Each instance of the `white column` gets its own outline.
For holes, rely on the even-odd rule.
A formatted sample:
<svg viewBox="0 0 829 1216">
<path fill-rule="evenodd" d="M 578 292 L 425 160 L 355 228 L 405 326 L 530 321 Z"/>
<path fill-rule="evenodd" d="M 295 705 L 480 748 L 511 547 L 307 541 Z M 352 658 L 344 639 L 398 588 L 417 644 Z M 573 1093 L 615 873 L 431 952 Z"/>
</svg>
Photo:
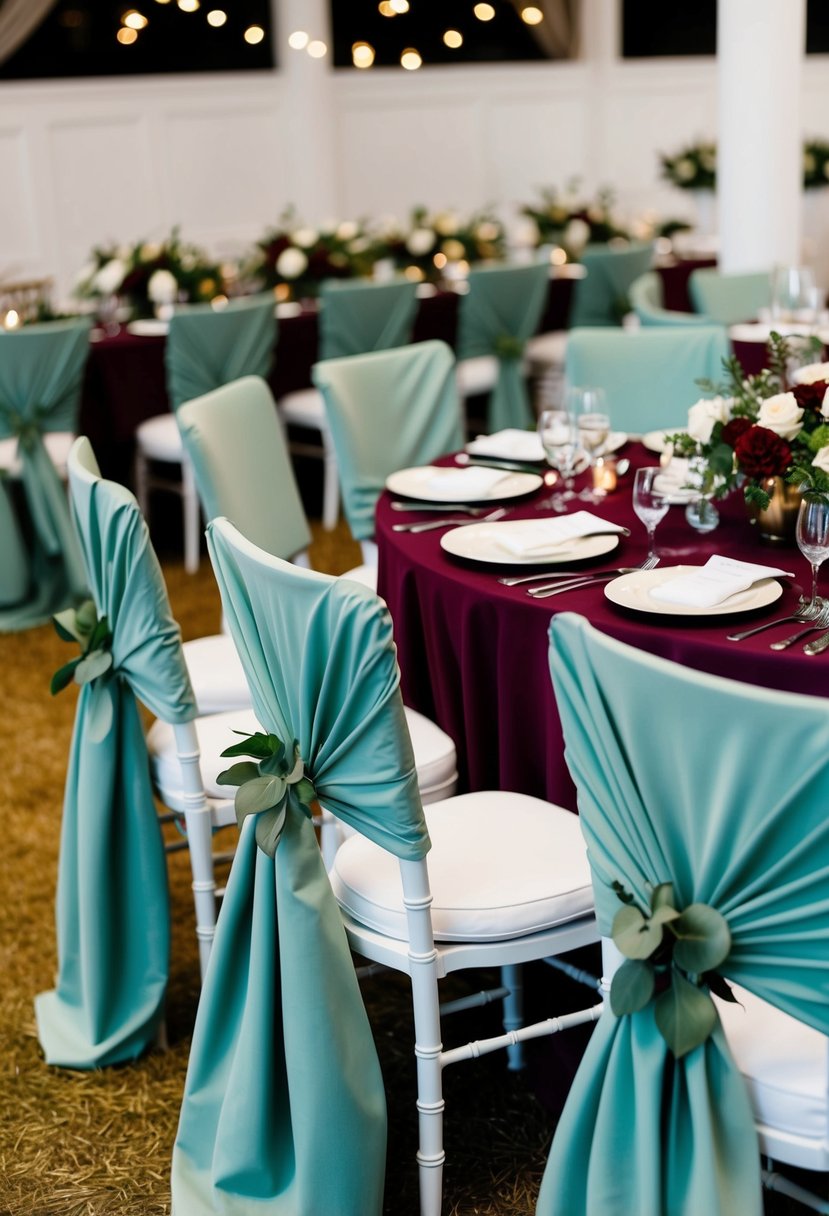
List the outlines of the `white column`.
<svg viewBox="0 0 829 1216">
<path fill-rule="evenodd" d="M 285 169 L 285 191 L 303 221 L 314 225 L 325 219 L 339 217 L 338 197 L 339 193 L 333 71 L 333 49 L 327 0 L 272 0 L 276 31 L 275 36 L 278 68 L 287 86 L 287 106 L 282 133 L 288 153 Z M 323 58 L 312 58 L 306 49 L 294 50 L 288 44 L 289 35 L 298 30 L 306 31 L 311 40 L 323 41 L 328 51 Z"/>
<path fill-rule="evenodd" d="M 800 117 L 801 74 L 805 48 L 805 0 L 720 0 L 718 7 L 718 71 L 719 93 L 718 181 L 721 270 L 732 273 L 765 269 L 774 264 L 798 264 L 801 244 L 802 136 Z"/>
</svg>

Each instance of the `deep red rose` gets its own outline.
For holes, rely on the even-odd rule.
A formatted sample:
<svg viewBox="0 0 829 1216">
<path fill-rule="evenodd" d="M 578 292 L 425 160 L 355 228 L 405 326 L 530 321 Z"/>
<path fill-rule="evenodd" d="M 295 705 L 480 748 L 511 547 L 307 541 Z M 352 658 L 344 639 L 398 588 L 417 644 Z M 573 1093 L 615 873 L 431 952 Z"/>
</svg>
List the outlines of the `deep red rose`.
<svg viewBox="0 0 829 1216">
<path fill-rule="evenodd" d="M 829 385 L 826 381 L 821 380 L 810 384 L 796 384 L 790 390 L 796 398 L 798 405 L 801 409 L 819 412 L 822 405 L 824 396 Z"/>
<path fill-rule="evenodd" d="M 744 417 L 737 417 L 732 419 L 724 425 L 721 434 L 721 440 L 733 448 L 736 446 L 737 442 L 742 435 L 754 425 L 751 419 Z"/>
<path fill-rule="evenodd" d="M 280 235 L 271 240 L 260 245 L 269 263 L 275 266 L 276 261 L 282 252 L 286 249 L 290 247 L 290 240 L 285 236 Z"/>
<path fill-rule="evenodd" d="M 753 425 L 740 436 L 735 446 L 735 454 L 741 471 L 751 478 L 759 479 L 783 475 L 791 462 L 791 450 L 789 444 L 770 429 L 761 426 Z"/>
</svg>

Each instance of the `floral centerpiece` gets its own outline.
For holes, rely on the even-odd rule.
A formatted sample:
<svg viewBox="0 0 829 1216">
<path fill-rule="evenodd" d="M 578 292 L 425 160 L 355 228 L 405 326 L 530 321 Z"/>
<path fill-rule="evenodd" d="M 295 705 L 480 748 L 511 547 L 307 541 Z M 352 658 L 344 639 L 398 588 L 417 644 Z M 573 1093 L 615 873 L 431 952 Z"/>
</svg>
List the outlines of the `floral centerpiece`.
<svg viewBox="0 0 829 1216">
<path fill-rule="evenodd" d="M 521 214 L 534 224 L 536 229 L 536 244 L 556 243 L 566 250 L 569 258 L 576 259 L 585 245 L 629 238 L 630 234 L 613 215 L 614 193 L 608 188 L 601 189 L 593 201 L 578 197 L 578 179 L 573 179 L 561 194 L 553 188 L 543 190 L 540 204 L 522 206 Z"/>
<path fill-rule="evenodd" d="M 431 213 L 423 206 L 417 206 L 411 213 L 406 224 L 400 225 L 394 220 L 383 221 L 376 234 L 375 252 L 378 260 L 389 259 L 394 267 L 414 279 L 436 281 L 447 276 L 448 268 L 485 261 L 502 260 L 506 252 L 504 227 L 488 208 L 465 216 L 450 210 Z"/>
<path fill-rule="evenodd" d="M 279 299 L 314 298 L 319 292 L 320 285 L 324 279 L 345 279 L 370 276 L 376 257 L 373 241 L 361 221 L 335 221 L 316 227 L 300 222 L 290 208 L 280 218 L 276 227 L 271 229 L 258 241 L 254 252 L 243 266 L 243 277 L 254 279 L 258 286 L 274 290 Z"/>
<path fill-rule="evenodd" d="M 701 473 L 703 493 L 718 499 L 741 484 L 747 504 L 756 510 L 767 510 L 776 479 L 782 479 L 808 495 L 829 495 L 829 363 L 811 363 L 787 376 L 792 357 L 792 342 L 773 332 L 768 342 L 769 366 L 759 373 L 746 378 L 736 357 L 724 361 L 724 382 L 698 381 L 701 388 L 712 395 L 697 401 L 689 410 L 687 431 L 667 437 L 676 455 L 690 460 Z M 819 340 L 809 340 L 814 349 L 820 349 Z"/>
<path fill-rule="evenodd" d="M 717 152 L 716 145 L 712 142 L 703 141 L 688 145 L 673 155 L 660 154 L 660 164 L 661 176 L 672 184 L 682 189 L 691 190 L 714 190 L 716 185 L 716 168 Z"/>
<path fill-rule="evenodd" d="M 149 317 L 177 303 L 208 302 L 226 293 L 226 272 L 199 247 L 182 241 L 175 227 L 167 240 L 159 243 L 142 241 L 130 246 L 104 246 L 93 248 L 90 260 L 77 277 L 74 294 L 79 298 L 103 302 L 116 298 L 128 307 L 133 317 Z"/>
<path fill-rule="evenodd" d="M 803 161 L 803 185 L 805 189 L 812 189 L 826 187 L 829 183 L 829 142 L 818 139 L 809 139 L 804 142 Z"/>
</svg>

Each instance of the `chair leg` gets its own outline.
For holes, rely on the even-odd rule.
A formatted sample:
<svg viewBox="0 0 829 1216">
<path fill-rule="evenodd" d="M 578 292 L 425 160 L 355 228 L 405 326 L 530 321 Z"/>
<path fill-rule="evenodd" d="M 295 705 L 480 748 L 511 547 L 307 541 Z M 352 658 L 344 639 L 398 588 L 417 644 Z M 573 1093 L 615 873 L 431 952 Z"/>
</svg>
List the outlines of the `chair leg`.
<svg viewBox="0 0 829 1216">
<path fill-rule="evenodd" d="M 186 572 L 192 574 L 198 572 L 200 561 L 200 509 L 193 471 L 190 462 L 185 458 L 182 462 L 182 496 L 184 547 L 184 564 Z"/>
<path fill-rule="evenodd" d="M 323 447 L 323 463 L 324 475 L 322 517 L 323 528 L 327 531 L 332 531 L 336 528 L 339 516 L 339 479 L 336 455 L 330 431 L 326 428 L 322 433 Z"/>
<path fill-rule="evenodd" d="M 501 968 L 502 986 L 508 990 L 503 1000 L 503 1025 L 506 1032 L 517 1030 L 523 1026 L 523 970 L 521 964 L 508 964 Z M 506 1048 L 509 1071 L 521 1071 L 525 1066 L 524 1050 L 521 1042 Z"/>
</svg>

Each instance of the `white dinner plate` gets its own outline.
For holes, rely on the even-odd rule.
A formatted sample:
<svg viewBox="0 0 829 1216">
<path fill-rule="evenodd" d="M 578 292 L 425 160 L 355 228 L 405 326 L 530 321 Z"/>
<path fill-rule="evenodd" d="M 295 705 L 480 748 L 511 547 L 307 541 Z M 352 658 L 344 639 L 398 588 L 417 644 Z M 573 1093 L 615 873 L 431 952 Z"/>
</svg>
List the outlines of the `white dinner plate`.
<svg viewBox="0 0 829 1216">
<path fill-rule="evenodd" d="M 700 569 L 695 566 L 682 565 L 638 571 L 616 578 L 605 586 L 604 595 L 614 604 L 635 611 L 659 615 L 694 616 L 729 615 L 748 612 L 769 605 L 782 596 L 782 586 L 774 579 L 763 579 L 754 584 L 750 588 L 730 596 L 720 604 L 708 607 L 697 607 L 670 603 L 654 599 L 649 594 L 652 589 L 677 576 Z"/>
<path fill-rule="evenodd" d="M 829 327 L 822 325 L 816 327 L 811 323 L 783 322 L 772 323 L 766 322 L 747 322 L 731 325 L 728 330 L 728 335 L 731 340 L 749 343 L 766 344 L 773 330 L 787 337 L 800 337 L 807 338 L 811 335 L 816 335 L 825 345 L 829 340 Z"/>
<path fill-rule="evenodd" d="M 681 425 L 677 425 L 676 427 L 653 430 L 643 435 L 641 441 L 644 447 L 652 452 L 662 454 L 666 449 L 666 436 L 673 434 L 683 434 L 687 433 L 685 426 Z"/>
<path fill-rule="evenodd" d="M 136 336 L 164 336 L 168 334 L 169 330 L 169 322 L 158 318 L 145 318 L 133 320 L 127 323 L 126 328 L 127 332 Z"/>
<path fill-rule="evenodd" d="M 400 470 L 388 476 L 385 485 L 392 494 L 432 502 L 498 502 L 527 495 L 540 487 L 543 483 L 542 476 L 532 473 L 506 473 L 494 484 L 483 498 L 472 499 L 449 491 L 443 493 L 435 483 L 439 482 L 441 474 L 458 474 L 457 466 L 423 466 Z"/>
<path fill-rule="evenodd" d="M 525 463 L 544 462 L 544 454 L 540 439 L 528 431 L 528 437 L 537 440 L 537 444 L 528 445 L 526 453 L 510 449 L 508 444 L 503 450 L 486 441 L 486 437 L 481 437 L 466 444 L 465 451 L 470 454 L 496 460 L 501 459 Z M 629 441 L 627 433 L 619 431 L 611 431 L 606 441 L 599 451 L 598 455 L 607 455 L 617 451 Z"/>
<path fill-rule="evenodd" d="M 544 554 L 520 555 L 510 551 L 500 540 L 506 530 L 525 525 L 527 520 L 509 521 L 464 525 L 443 534 L 440 543 L 444 551 L 466 560 L 496 564 L 531 566 L 578 562 L 606 554 L 618 546 L 620 534 L 605 534 L 572 538 L 570 542 Z"/>
</svg>

